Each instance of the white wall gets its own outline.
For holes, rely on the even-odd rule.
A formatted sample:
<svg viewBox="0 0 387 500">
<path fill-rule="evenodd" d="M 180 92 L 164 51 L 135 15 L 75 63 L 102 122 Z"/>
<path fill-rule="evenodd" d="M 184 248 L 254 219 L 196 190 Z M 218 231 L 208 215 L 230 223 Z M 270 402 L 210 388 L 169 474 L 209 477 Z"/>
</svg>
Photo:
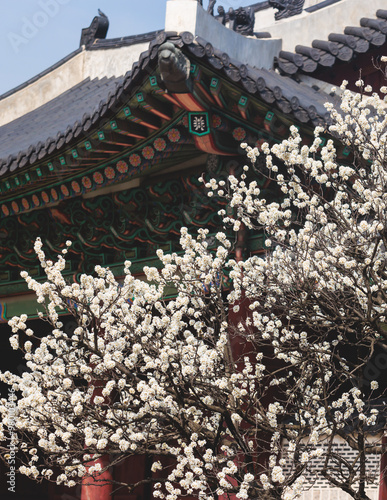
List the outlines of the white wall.
<svg viewBox="0 0 387 500">
<path fill-rule="evenodd" d="M 272 39 L 257 39 L 254 37 L 248 37 L 242 36 L 229 29 L 224 26 L 202 8 L 196 0 L 169 0 L 167 3 L 165 27 L 166 31 L 174 31 L 181 32 L 188 31 L 195 35 L 199 36 L 211 43 L 213 47 L 225 52 L 232 58 L 240 62 L 260 68 L 271 68 L 273 63 L 273 58 L 278 54 L 281 49 L 281 41 Z"/>
<path fill-rule="evenodd" d="M 188 31 L 209 41 L 216 48 L 227 53 L 233 58 L 243 63 L 262 68 L 271 68 L 274 57 L 282 50 L 294 51 L 297 44 L 310 46 L 314 39 L 326 40 L 331 32 L 342 33 L 346 26 L 359 26 L 360 17 L 375 17 L 377 8 L 386 8 L 386 0 L 343 0 L 313 13 L 306 13 L 276 22 L 274 20 L 275 9 L 267 9 L 256 13 L 255 31 L 269 31 L 273 38 L 265 40 L 242 36 L 223 26 L 205 11 L 196 0 L 168 0 L 167 5 L 165 27 L 166 31 Z M 63 93 L 86 78 L 119 76 L 125 74 L 139 58 L 141 52 L 147 50 L 148 42 L 114 49 L 91 51 L 84 50 L 45 76 L 0 101 L 0 126 L 5 124 L 35 109 Z M 318 0 L 306 0 L 306 6 L 314 4 Z"/>
<path fill-rule="evenodd" d="M 26 87 L 14 93 L 0 101 L 0 126 L 10 122 L 48 102 L 74 86 L 89 77 L 90 79 L 123 75 L 130 70 L 134 62 L 138 61 L 140 54 L 148 48 L 149 42 L 107 50 L 83 50 L 57 68 Z"/>
</svg>

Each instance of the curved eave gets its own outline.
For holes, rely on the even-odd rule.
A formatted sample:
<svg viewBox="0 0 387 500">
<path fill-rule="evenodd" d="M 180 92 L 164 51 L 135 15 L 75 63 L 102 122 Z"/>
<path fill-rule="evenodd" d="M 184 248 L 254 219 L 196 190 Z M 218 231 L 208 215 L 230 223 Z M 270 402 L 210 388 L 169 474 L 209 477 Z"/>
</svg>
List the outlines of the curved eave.
<svg viewBox="0 0 387 500">
<path fill-rule="evenodd" d="M 115 90 L 110 92 L 107 97 L 103 100 L 93 109 L 88 109 L 83 115 L 82 119 L 74 122 L 73 125 L 60 132 L 54 137 L 42 137 L 38 143 L 32 144 L 25 150 L 20 151 L 17 155 L 11 155 L 4 159 L 0 160 L 0 176 L 15 174 L 18 170 L 27 168 L 45 161 L 49 161 L 59 156 L 67 150 L 85 141 L 98 131 L 102 123 L 116 116 L 118 110 L 124 107 L 132 96 L 134 89 L 139 89 L 147 72 L 145 68 L 152 71 L 156 67 L 154 59 L 158 52 L 151 55 L 149 50 L 141 55 L 139 60 L 117 86 Z M 148 64 L 154 64 L 151 70 Z"/>
<path fill-rule="evenodd" d="M 240 87 L 249 97 L 255 98 L 265 106 L 269 106 L 271 110 L 277 110 L 293 121 L 313 127 L 319 124 L 323 124 L 329 122 L 329 115 L 326 110 L 324 104 L 329 101 L 333 102 L 333 98 L 324 92 L 314 90 L 306 85 L 298 83 L 292 79 L 278 74 L 275 70 L 260 69 L 234 61 L 226 54 L 215 48 L 209 43 L 197 37 L 190 43 L 190 34 L 186 33 L 181 36 L 189 52 L 200 59 L 217 73 L 231 83 Z"/>
<path fill-rule="evenodd" d="M 55 137 L 42 137 L 38 144 L 29 145 L 29 149 L 10 156 L 0 163 L 0 171 L 3 199 L 11 199 L 33 189 L 32 183 L 38 180 L 40 189 L 55 180 L 55 176 L 82 175 L 108 163 L 144 146 L 178 122 L 179 118 L 188 111 L 207 110 L 218 111 L 234 120 L 238 118 L 247 125 L 264 128 L 273 135 L 287 133 L 288 124 L 295 122 L 312 129 L 315 125 L 326 123 L 328 116 L 323 104 L 331 98 L 326 94 L 282 76 L 273 71 L 251 67 L 230 59 L 228 55 L 215 48 L 208 42 L 187 32 L 181 34 L 161 32 L 152 41 L 148 49 L 114 90 L 92 110 L 84 114 L 82 119 L 77 121 Z M 166 40 L 171 41 L 184 52 L 191 62 L 192 95 L 183 96 L 166 91 L 160 78 L 158 67 L 158 49 Z M 214 131 L 213 139 L 208 139 L 187 137 L 185 154 L 191 154 L 195 148 L 208 152 L 216 153 L 222 149 L 221 131 Z M 237 153 L 237 142 L 232 153 L 226 147 L 223 154 Z M 278 120 L 272 120 L 274 114 L 278 115 Z M 261 121 L 257 120 L 260 113 Z"/>
<path fill-rule="evenodd" d="M 376 13 L 376 18 L 362 18 L 360 21 L 360 26 L 347 26 L 342 33 L 332 33 L 328 36 L 328 40 L 314 40 L 311 46 L 297 45 L 294 52 L 281 51 L 276 61 L 276 65 L 283 75 L 294 75 L 298 73 L 304 73 L 313 76 L 314 74 L 340 63 L 349 63 L 355 60 L 360 55 L 373 52 L 373 51 L 385 48 L 387 33 L 387 10 L 379 9 Z"/>
</svg>

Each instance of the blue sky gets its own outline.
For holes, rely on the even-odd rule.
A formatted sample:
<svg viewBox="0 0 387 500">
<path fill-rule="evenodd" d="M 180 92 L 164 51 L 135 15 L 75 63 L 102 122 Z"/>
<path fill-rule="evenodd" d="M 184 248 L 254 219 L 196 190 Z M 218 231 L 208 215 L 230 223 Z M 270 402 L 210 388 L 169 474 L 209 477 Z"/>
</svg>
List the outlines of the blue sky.
<svg viewBox="0 0 387 500">
<path fill-rule="evenodd" d="M 163 28 L 164 24 L 166 0 L 13 0 L 2 3 L 2 13 L 0 17 L 0 95 L 37 74 L 79 47 L 81 29 L 88 26 L 99 8 L 109 17 L 110 23 L 108 37 L 110 38 L 142 33 Z M 218 0 L 217 5 L 223 5 L 226 11 L 231 7 L 236 8 L 254 3 L 254 0 Z M 204 7 L 207 8 L 208 0 L 204 0 Z"/>
</svg>

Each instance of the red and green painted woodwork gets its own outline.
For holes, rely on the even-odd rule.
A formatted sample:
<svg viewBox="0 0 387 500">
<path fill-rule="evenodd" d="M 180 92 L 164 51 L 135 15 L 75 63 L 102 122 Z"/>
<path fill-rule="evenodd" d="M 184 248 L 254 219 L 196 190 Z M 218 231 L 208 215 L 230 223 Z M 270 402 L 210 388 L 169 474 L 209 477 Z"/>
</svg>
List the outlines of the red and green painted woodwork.
<svg viewBox="0 0 387 500">
<path fill-rule="evenodd" d="M 100 165 L 88 168 L 73 168 L 66 163 L 66 157 L 61 157 L 61 168 L 59 169 L 50 162 L 0 182 L 0 189 L 2 200 L 0 204 L 0 218 L 16 215 L 47 206 L 55 205 L 61 201 L 82 195 L 145 175 L 149 175 L 183 162 L 206 151 L 207 153 L 221 151 L 223 155 L 235 155 L 239 153 L 239 143 L 245 140 L 254 145 L 261 140 L 271 140 L 271 136 L 264 131 L 259 132 L 249 125 L 243 124 L 238 120 L 231 119 L 222 113 L 190 112 L 184 114 L 178 122 L 153 139 L 111 161 L 103 161 Z M 98 135 L 106 140 L 105 132 L 101 130 Z M 113 119 L 111 127 L 119 126 Z M 92 147 L 90 141 L 86 141 L 86 147 Z M 78 151 L 73 149 L 72 154 L 76 156 Z"/>
<path fill-rule="evenodd" d="M 246 89 L 222 76 L 192 57 L 191 68 L 192 93 L 185 95 L 185 102 L 179 102 L 177 94 L 168 94 L 160 85 L 160 78 L 156 69 L 152 75 L 147 74 L 130 97 L 116 107 L 114 112 L 96 125 L 91 122 L 85 126 L 89 132 L 78 141 L 73 136 L 66 147 L 67 136 L 60 149 L 53 147 L 49 156 L 28 166 L 28 161 L 18 172 L 4 176 L 0 182 L 0 192 L 2 200 L 0 207 L 0 217 L 15 215 L 113 184 L 121 182 L 125 179 L 146 175 L 159 169 L 179 164 L 189 156 L 204 153 L 223 155 L 239 155 L 238 145 L 242 140 L 253 144 L 259 134 L 266 134 L 265 139 L 271 141 L 280 140 L 288 134 L 289 127 L 293 122 L 291 116 L 272 109 L 270 105 L 250 95 Z M 305 134 L 312 136 L 312 129 L 303 126 Z"/>
<path fill-rule="evenodd" d="M 226 202 L 206 195 L 206 188 L 198 181 L 199 176 L 225 178 L 238 167 L 238 162 L 233 158 L 210 156 L 207 163 L 173 179 L 160 178 L 140 187 L 89 198 L 78 197 L 63 201 L 57 205 L 3 218 L 0 222 L 0 298 L 27 292 L 26 285 L 20 277 L 20 271 L 26 269 L 37 279 L 44 279 L 33 250 L 34 241 L 39 236 L 42 240 L 49 258 L 53 259 L 65 246 L 66 239 L 73 242 L 68 254 L 65 273 L 71 279 L 77 279 L 78 273 L 93 272 L 95 264 L 109 266 L 117 276 L 123 275 L 123 262 L 130 259 L 133 263 L 132 272 L 140 274 L 144 265 L 159 265 L 155 250 L 161 248 L 166 252 L 179 252 L 180 228 L 186 225 L 193 233 L 200 227 L 206 227 L 210 229 L 209 245 L 217 245 L 213 235 L 223 229 L 218 211 Z M 259 251 L 262 245 L 261 239 L 253 237 L 251 251 Z M 9 316 L 4 309 L 3 321 Z M 16 313 L 12 305 L 12 316 Z M 240 170 L 244 162 L 239 163 Z M 262 179 L 262 187 L 266 188 Z"/>
</svg>

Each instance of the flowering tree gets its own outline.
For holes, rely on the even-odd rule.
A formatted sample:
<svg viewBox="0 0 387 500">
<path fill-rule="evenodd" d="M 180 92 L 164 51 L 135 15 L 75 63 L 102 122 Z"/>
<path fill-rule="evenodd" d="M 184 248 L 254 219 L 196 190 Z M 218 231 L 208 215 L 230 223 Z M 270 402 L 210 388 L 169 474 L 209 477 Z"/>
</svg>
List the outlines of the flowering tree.
<svg viewBox="0 0 387 500">
<path fill-rule="evenodd" d="M 154 497 L 170 500 L 186 495 L 202 499 L 228 498 L 251 499 L 295 499 L 320 476 L 357 499 L 367 499 L 366 484 L 376 479 L 366 465 L 368 453 L 381 453 L 379 424 L 386 415 L 380 403 L 385 389 L 364 375 L 374 351 L 386 347 L 387 332 L 386 309 L 387 275 L 385 270 L 387 181 L 386 154 L 387 121 L 384 102 L 378 95 L 351 94 L 343 85 L 341 111 L 332 110 L 331 138 L 323 145 L 323 128 L 316 128 L 314 143 L 305 145 L 294 127 L 288 140 L 272 146 L 263 143 L 261 152 L 244 145 L 251 162 L 241 177 L 206 181 L 209 194 L 227 198 L 235 215 L 220 214 L 236 233 L 243 227 L 266 234 L 266 255 L 234 260 L 233 246 L 224 233 L 217 233 L 217 250 L 209 251 L 205 228 L 195 238 L 184 228 L 181 233 L 181 254 L 166 255 L 159 249 L 160 269 L 144 268 L 145 279 L 136 279 L 130 272 L 130 261 L 125 264 L 125 278 L 118 284 L 110 270 L 97 266 L 94 276 L 82 275 L 79 283 L 68 283 L 63 277 L 66 249 L 56 262 L 47 261 L 39 239 L 34 247 L 48 280 L 42 284 L 23 272 L 23 277 L 45 307 L 53 329 L 51 334 L 39 339 L 26 325 L 27 316 L 11 319 L 13 349 L 22 349 L 30 371 L 20 376 L 5 372 L 0 377 L 18 393 L 17 412 L 11 415 L 5 401 L 1 401 L 0 439 L 6 456 L 6 440 L 11 418 L 17 431 L 22 473 L 31 477 L 52 479 L 70 486 L 88 475 L 101 483 L 105 480 L 97 457 L 106 456 L 113 465 L 131 456 L 145 455 L 153 459 L 152 474 L 134 484 L 116 484 L 131 491 L 144 482 L 153 483 Z M 264 174 L 282 191 L 279 201 L 270 203 L 262 198 L 255 177 Z M 352 165 L 342 165 L 337 158 L 335 141 L 345 144 L 353 153 Z M 64 331 L 59 312 L 71 314 L 78 326 L 70 335 Z M 333 446 L 338 437 L 355 451 L 355 460 L 349 460 Z M 166 290 L 174 287 L 176 298 L 165 300 Z M 258 155 L 264 155 L 266 166 L 258 171 Z"/>
</svg>

